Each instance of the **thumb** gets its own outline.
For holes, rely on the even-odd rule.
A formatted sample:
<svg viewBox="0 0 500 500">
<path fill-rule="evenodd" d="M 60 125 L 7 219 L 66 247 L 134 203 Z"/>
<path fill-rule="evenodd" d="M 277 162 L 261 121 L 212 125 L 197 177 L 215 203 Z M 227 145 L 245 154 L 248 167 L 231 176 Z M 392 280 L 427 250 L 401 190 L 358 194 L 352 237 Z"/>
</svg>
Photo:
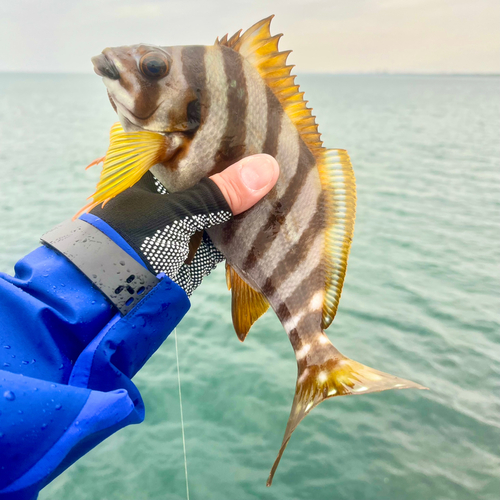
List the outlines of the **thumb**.
<svg viewBox="0 0 500 500">
<path fill-rule="evenodd" d="M 273 188 L 277 181 L 279 174 L 279 167 L 277 162 L 272 156 L 265 154 L 257 154 L 243 159 L 225 169 L 223 172 L 211 176 L 210 179 L 216 183 L 229 205 L 234 215 L 237 215 L 250 208 L 268 193 Z"/>
</svg>

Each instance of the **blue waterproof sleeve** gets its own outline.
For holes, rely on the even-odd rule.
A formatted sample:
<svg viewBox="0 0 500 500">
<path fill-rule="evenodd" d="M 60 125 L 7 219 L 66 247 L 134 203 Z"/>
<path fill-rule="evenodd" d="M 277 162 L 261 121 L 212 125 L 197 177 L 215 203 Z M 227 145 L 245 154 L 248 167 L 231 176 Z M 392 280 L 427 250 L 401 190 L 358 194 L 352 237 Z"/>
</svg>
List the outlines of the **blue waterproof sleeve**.
<svg viewBox="0 0 500 500">
<path fill-rule="evenodd" d="M 39 247 L 16 264 L 14 278 L 0 273 L 0 499 L 35 499 L 38 491 L 93 447 L 120 428 L 144 420 L 144 407 L 140 394 L 131 379 L 172 331 L 190 307 L 185 291 L 166 276 L 123 318 L 98 289 L 64 256 L 47 247 Z M 105 233 L 139 262 L 137 254 L 108 226 L 97 218 L 88 221 Z"/>
</svg>

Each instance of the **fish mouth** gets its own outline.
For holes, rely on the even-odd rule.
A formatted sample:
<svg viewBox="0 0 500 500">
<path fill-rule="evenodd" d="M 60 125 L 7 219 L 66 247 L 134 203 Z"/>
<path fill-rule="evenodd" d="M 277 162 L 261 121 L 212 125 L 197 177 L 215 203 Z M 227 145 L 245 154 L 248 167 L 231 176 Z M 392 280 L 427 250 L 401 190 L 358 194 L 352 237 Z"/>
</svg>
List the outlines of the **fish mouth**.
<svg viewBox="0 0 500 500">
<path fill-rule="evenodd" d="M 153 116 L 160 107 L 162 103 L 161 101 L 151 112 L 144 116 L 138 116 L 120 102 L 108 91 L 108 97 L 113 107 L 118 114 L 124 130 L 132 132 L 135 131 L 147 131 L 165 135 L 171 132 L 167 130 L 159 130 L 147 127 L 140 123 L 146 121 Z"/>
<path fill-rule="evenodd" d="M 197 123 L 193 126 L 189 121 L 189 116 L 186 123 L 181 123 L 178 127 L 162 128 L 156 128 L 147 125 L 147 121 L 151 119 L 164 103 L 164 99 L 150 112 L 146 115 L 142 116 L 136 114 L 113 95 L 112 91 L 108 86 L 107 91 L 108 97 L 112 106 L 117 114 L 123 127 L 126 132 L 130 132 L 147 131 L 163 135 L 174 134 L 184 134 L 191 137 L 199 127 L 199 123 Z"/>
<path fill-rule="evenodd" d="M 131 111 L 132 110 L 127 109 L 128 112 L 137 119 L 143 121 L 147 120 L 158 110 L 162 103 L 163 102 L 160 102 L 153 111 L 146 116 L 142 117 L 143 116 L 139 116 Z"/>
</svg>

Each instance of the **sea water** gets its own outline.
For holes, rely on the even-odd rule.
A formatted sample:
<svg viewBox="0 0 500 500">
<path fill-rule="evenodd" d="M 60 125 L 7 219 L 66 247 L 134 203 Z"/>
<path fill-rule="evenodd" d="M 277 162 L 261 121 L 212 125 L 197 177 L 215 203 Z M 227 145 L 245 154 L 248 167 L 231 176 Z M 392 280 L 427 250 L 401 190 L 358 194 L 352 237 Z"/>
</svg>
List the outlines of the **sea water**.
<svg viewBox="0 0 500 500">
<path fill-rule="evenodd" d="M 500 496 L 500 127 L 500 78 L 477 76 L 375 76 L 303 75 L 298 78 L 317 115 L 326 146 L 349 150 L 357 177 L 358 199 L 356 226 L 347 275 L 338 314 L 327 334 L 340 351 L 359 362 L 425 384 L 431 391 L 397 391 L 328 400 L 312 412 L 295 431 L 269 490 L 264 484 L 280 446 L 295 388 L 296 364 L 290 343 L 272 311 L 255 324 L 243 345 L 238 341 L 231 325 L 230 304 L 222 267 L 211 275 L 194 295 L 190 311 L 178 328 L 178 335 L 190 492 L 191 499 L 418 500 L 497 500 Z M 11 273 L 16 260 L 37 246 L 41 234 L 76 212 L 92 192 L 99 174 L 99 166 L 85 173 L 84 166 L 107 150 L 109 128 L 116 119 L 99 78 L 88 75 L 38 75 L 0 74 L 0 271 Z M 40 500 L 153 500 L 186 498 L 174 340 L 171 336 L 135 378 L 146 405 L 146 422 L 119 431 L 66 471 L 41 493 Z"/>
</svg>

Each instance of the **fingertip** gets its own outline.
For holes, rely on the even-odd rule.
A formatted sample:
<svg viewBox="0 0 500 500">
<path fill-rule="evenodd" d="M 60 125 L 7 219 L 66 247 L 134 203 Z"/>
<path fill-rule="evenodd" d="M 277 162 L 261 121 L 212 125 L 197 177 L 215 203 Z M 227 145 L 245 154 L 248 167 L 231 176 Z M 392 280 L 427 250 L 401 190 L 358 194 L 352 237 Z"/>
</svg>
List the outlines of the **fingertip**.
<svg viewBox="0 0 500 500">
<path fill-rule="evenodd" d="M 254 191 L 259 191 L 268 187 L 271 189 L 274 185 L 279 174 L 279 167 L 277 161 L 271 156 L 267 154 L 258 154 L 242 160 L 240 168 L 240 172 L 241 180 L 248 189 Z"/>
<path fill-rule="evenodd" d="M 254 205 L 268 193 L 273 188 L 277 181 L 279 176 L 279 166 L 277 161 L 271 156 L 267 154 L 258 154 L 247 157 L 232 165 L 219 174 L 210 177 L 218 186 L 231 208 L 234 216 L 248 209 Z"/>
</svg>

